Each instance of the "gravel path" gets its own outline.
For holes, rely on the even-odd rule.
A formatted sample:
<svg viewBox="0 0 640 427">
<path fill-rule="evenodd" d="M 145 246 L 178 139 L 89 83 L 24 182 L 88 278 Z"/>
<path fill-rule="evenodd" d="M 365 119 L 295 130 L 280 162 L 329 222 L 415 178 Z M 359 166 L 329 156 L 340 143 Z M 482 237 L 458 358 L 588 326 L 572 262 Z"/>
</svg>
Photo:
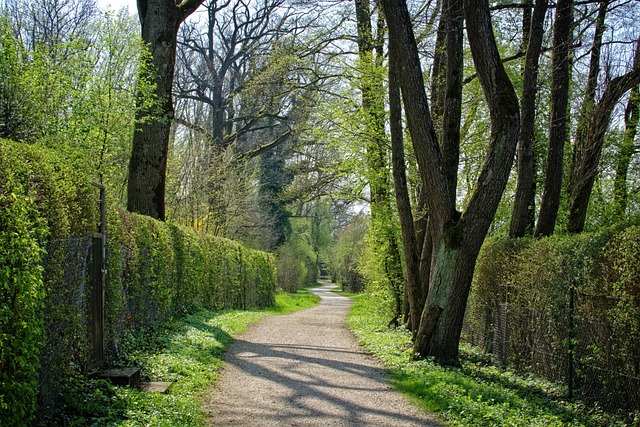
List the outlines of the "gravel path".
<svg viewBox="0 0 640 427">
<path fill-rule="evenodd" d="M 254 427 L 285 426 L 437 426 L 433 418 L 415 408 L 401 395 L 390 388 L 380 366 L 359 348 L 354 336 L 343 324 L 351 301 L 330 291 L 336 285 L 326 284 L 311 291 L 323 298 L 319 305 L 310 309 L 283 316 L 268 317 L 241 336 L 230 347 L 225 358 L 227 363 L 220 379 L 204 402 L 204 408 L 212 416 L 207 420 L 208 426 L 250 426 Z"/>
</svg>

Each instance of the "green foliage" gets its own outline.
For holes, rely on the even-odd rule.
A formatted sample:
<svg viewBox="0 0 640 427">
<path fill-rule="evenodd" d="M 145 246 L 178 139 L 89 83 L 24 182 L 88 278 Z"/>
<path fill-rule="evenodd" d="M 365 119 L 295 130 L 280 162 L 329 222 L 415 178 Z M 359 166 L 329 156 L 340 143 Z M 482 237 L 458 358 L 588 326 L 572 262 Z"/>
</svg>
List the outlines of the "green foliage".
<svg viewBox="0 0 640 427">
<path fill-rule="evenodd" d="M 282 147 L 277 147 L 259 156 L 258 176 L 260 183 L 259 191 L 262 197 L 260 201 L 261 207 L 268 212 L 273 221 L 272 230 L 272 239 L 266 250 L 273 250 L 285 243 L 291 234 L 290 214 L 286 208 L 285 204 L 282 198 L 283 193 L 286 187 L 293 180 L 293 176 L 286 168 L 286 163 L 287 149 Z"/>
<path fill-rule="evenodd" d="M 444 367 L 429 360 L 411 361 L 411 336 L 408 331 L 386 328 L 388 318 L 379 313 L 379 301 L 366 292 L 357 297 L 348 318 L 349 327 L 354 331 L 362 345 L 384 363 L 389 371 L 393 385 L 411 398 L 426 410 L 434 413 L 451 426 L 621 426 L 626 425 L 621 419 L 602 411 L 597 406 L 567 401 L 555 385 L 539 378 L 519 376 L 510 371 L 503 371 L 488 365 L 485 360 L 466 347 L 461 348 L 462 362 L 461 367 Z"/>
<path fill-rule="evenodd" d="M 360 265 L 363 261 L 363 257 L 365 252 L 366 238 L 369 228 L 369 218 L 362 215 L 356 217 L 339 232 L 327 260 L 334 280 L 342 285 L 343 290 L 356 293 L 363 290 L 363 276 L 360 270 Z"/>
<path fill-rule="evenodd" d="M 33 419 L 40 375 L 40 418 L 52 416 L 61 384 L 69 378 L 85 372 L 91 360 L 86 329 L 87 252 L 90 239 L 86 236 L 93 231 L 96 223 L 97 191 L 90 186 L 89 172 L 71 157 L 63 157 L 43 147 L 0 140 L 0 231 L 0 273 L 2 280 L 0 307 L 0 364 L 3 376 L 0 403 L 3 417 L 9 417 L 9 425 L 20 425 L 18 421 Z M 273 306 L 275 290 L 275 269 L 272 255 L 248 249 L 235 242 L 211 236 L 198 234 L 190 228 L 159 222 L 143 216 L 130 214 L 110 206 L 108 221 L 107 281 L 105 287 L 105 336 L 108 360 L 115 361 L 123 354 L 124 337 L 135 331 L 198 307 L 213 309 Z M 49 236 L 44 269 L 40 261 L 45 244 L 45 236 Z M 39 350 L 44 341 L 44 352 Z"/>
<path fill-rule="evenodd" d="M 277 273 L 277 282 L 280 288 L 289 292 L 294 292 L 303 286 L 308 275 L 308 264 L 313 254 L 304 247 L 299 239 L 294 238 L 277 249 L 276 253 Z"/>
<path fill-rule="evenodd" d="M 23 71 L 23 49 L 11 33 L 11 29 L 6 19 L 0 17 L 0 118 L 0 138 L 9 138 L 17 140 L 22 140 L 28 137 L 29 127 L 27 123 L 31 105 L 25 95 L 25 89 L 20 78 Z"/>
<path fill-rule="evenodd" d="M 44 252 L 44 243 L 48 229 L 38 213 L 37 198 L 37 187 L 32 185 L 28 178 L 28 168 L 23 159 L 10 150 L 6 141 L 0 140 L 0 364 L 0 425 L 28 426 L 35 415 L 38 380 L 39 356 L 43 332 L 43 311 L 44 289 L 40 262 Z"/>
<path fill-rule="evenodd" d="M 332 215 L 329 204 L 322 200 L 316 200 L 308 207 L 301 218 L 291 218 L 292 232 L 289 240 L 276 251 L 277 258 L 278 284 L 282 289 L 293 292 L 302 287 L 315 284 L 317 279 L 319 262 L 328 256 L 327 252 L 332 242 L 331 230 L 332 226 Z"/>
<path fill-rule="evenodd" d="M 47 249 L 46 268 L 38 267 L 44 283 L 36 284 L 27 294 L 43 303 L 36 315 L 25 308 L 24 314 L 31 318 L 25 324 L 32 325 L 39 335 L 38 342 L 46 344 L 39 361 L 33 365 L 35 370 L 42 360 L 47 373 L 49 365 L 56 365 L 60 362 L 68 362 L 74 351 L 74 339 L 81 327 L 77 318 L 78 314 L 65 298 L 69 290 L 64 281 L 65 254 L 63 245 L 51 245 L 43 237 L 46 233 L 49 242 L 56 242 L 71 235 L 88 233 L 93 227 L 95 214 L 89 181 L 83 176 L 83 169 L 70 158 L 62 158 L 50 150 L 35 146 L 0 140 L 0 151 L 3 161 L 0 167 L 0 175 L 4 176 L 0 185 L 6 192 L 13 185 L 20 185 L 22 189 L 14 194 L 31 197 L 31 225 L 30 236 L 40 236 L 37 245 Z M 16 205 L 13 210 L 8 211 L 12 221 L 20 221 L 19 213 L 28 207 Z M 15 288 L 8 283 L 6 291 L 20 293 L 20 287 Z M 58 380 L 55 374 L 43 376 L 54 383 Z M 59 334 L 66 328 L 66 337 L 64 341 Z M 56 352 L 51 352 L 51 342 L 56 343 Z M 25 265 L 24 274 L 29 274 L 29 268 Z M 24 256 L 29 257 L 29 252 L 25 251 Z M 26 346 L 30 340 L 25 338 Z M 40 354 L 36 350 L 35 358 Z M 56 357 L 49 357 L 55 353 Z"/>
<path fill-rule="evenodd" d="M 479 257 L 465 321 L 464 337 L 498 358 L 500 362 L 521 371 L 534 372 L 554 380 L 568 381 L 565 362 L 571 352 L 574 359 L 577 392 L 590 399 L 597 399 L 601 404 L 637 410 L 637 386 L 632 385 L 640 358 L 640 313 L 638 309 L 640 273 L 640 232 L 637 226 L 602 229 L 598 233 L 569 236 L 554 236 L 542 239 L 488 239 Z M 499 333 L 495 325 L 500 317 L 503 331 Z M 494 334 L 501 334 L 497 342 Z M 545 354 L 553 354 L 551 361 Z M 503 347 L 493 348 L 496 343 Z"/>
<path fill-rule="evenodd" d="M 23 41 L 14 37 L 11 30 L 17 33 L 16 23 L 3 22 L 0 26 L 0 43 L 4 47 L 0 59 L 0 74 L 2 81 L 0 96 L 6 108 L 3 113 L 6 129 L 0 129 L 0 135 L 50 147 L 69 157 L 80 158 L 93 179 L 101 178 L 112 189 L 120 189 L 126 178 L 126 168 L 132 136 L 137 96 L 144 101 L 143 109 L 157 108 L 153 95 L 153 83 L 137 78 L 140 57 L 148 56 L 137 34 L 138 25 L 132 16 L 122 12 L 118 14 L 107 13 L 90 23 L 91 41 L 79 37 L 53 46 L 41 44 L 31 52 L 23 45 Z"/>
<path fill-rule="evenodd" d="M 239 311 L 235 310 L 216 312 L 208 310 L 200 310 L 190 315 L 155 324 L 146 328 L 128 332 L 122 343 L 122 363 L 141 367 L 143 379 L 157 381 L 169 381 L 174 382 L 166 394 L 142 392 L 134 389 L 114 386 L 103 381 L 77 377 L 65 382 L 62 396 L 63 406 L 53 421 L 53 425 L 130 426 L 202 426 L 206 415 L 200 410 L 200 398 L 218 377 L 222 362 L 222 353 L 232 341 L 234 336 L 244 331 L 247 326 L 271 314 L 285 314 L 310 307 L 316 304 L 319 298 L 306 290 L 294 294 L 278 293 L 274 306 L 264 310 Z"/>
<path fill-rule="evenodd" d="M 272 257 L 264 252 L 248 249 L 233 241 L 207 235 L 200 235 L 190 228 L 161 222 L 145 216 L 118 211 L 109 221 L 108 246 L 114 250 L 113 256 L 108 259 L 110 266 L 106 287 L 107 299 L 119 307 L 107 321 L 112 331 L 117 331 L 119 325 L 125 324 L 124 328 L 146 327 L 156 321 L 166 319 L 176 313 L 188 312 L 195 307 L 212 309 L 262 307 L 272 305 L 275 291 L 275 271 Z"/>
</svg>

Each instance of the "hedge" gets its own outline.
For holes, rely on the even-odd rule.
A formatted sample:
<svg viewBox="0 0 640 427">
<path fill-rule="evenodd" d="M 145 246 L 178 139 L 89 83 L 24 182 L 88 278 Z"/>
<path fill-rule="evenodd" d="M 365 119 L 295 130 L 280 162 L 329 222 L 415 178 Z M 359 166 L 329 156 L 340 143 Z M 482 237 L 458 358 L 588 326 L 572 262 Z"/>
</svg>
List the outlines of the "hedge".
<svg viewBox="0 0 640 427">
<path fill-rule="evenodd" d="M 52 416 L 56 408 L 61 383 L 75 375 L 87 373 L 90 362 L 88 334 L 89 247 L 97 222 L 98 194 L 80 160 L 62 157 L 54 152 L 37 146 L 0 140 L 0 425 L 27 426 L 37 417 L 42 424 Z M 200 307 L 213 309 L 262 307 L 274 304 L 275 284 L 275 267 L 271 255 L 244 247 L 236 242 L 212 236 L 198 234 L 192 229 L 129 213 L 109 202 L 107 226 L 107 271 L 105 287 L 105 334 L 107 363 L 118 361 L 120 345 L 125 335 Z"/>
<path fill-rule="evenodd" d="M 554 236 L 537 240 L 530 238 L 517 239 L 499 238 L 487 239 L 479 257 L 467 309 L 463 338 L 483 347 L 501 365 L 542 375 L 550 379 L 563 382 L 571 391 L 607 406 L 636 410 L 640 409 L 640 290 L 640 226 L 629 225 L 605 229 L 597 233 L 568 236 Z"/>
<path fill-rule="evenodd" d="M 120 309 L 110 311 L 107 317 L 108 340 L 117 340 L 120 331 L 134 327 L 144 327 L 173 315 L 191 311 L 195 306 L 218 310 L 232 308 L 264 307 L 275 304 L 275 268 L 271 254 L 249 249 L 234 241 L 209 235 L 202 235 L 187 227 L 162 222 L 143 216 L 116 209 L 110 219 L 108 229 L 107 280 L 105 295 L 107 306 Z"/>
<path fill-rule="evenodd" d="M 43 311 L 44 288 L 40 263 L 43 253 L 43 242 L 48 230 L 39 216 L 35 201 L 37 189 L 29 185 L 28 169 L 23 161 L 13 153 L 6 150 L 4 141 L 0 141 L 0 425 L 28 425 L 35 415 L 39 364 L 38 357 L 43 329 L 42 317 Z"/>
</svg>

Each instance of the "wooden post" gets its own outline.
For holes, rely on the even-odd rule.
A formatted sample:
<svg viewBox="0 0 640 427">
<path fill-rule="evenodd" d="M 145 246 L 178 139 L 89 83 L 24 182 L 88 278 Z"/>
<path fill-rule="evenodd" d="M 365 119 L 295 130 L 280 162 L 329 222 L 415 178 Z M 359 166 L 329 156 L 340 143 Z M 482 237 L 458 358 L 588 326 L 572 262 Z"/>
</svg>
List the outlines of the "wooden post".
<svg viewBox="0 0 640 427">
<path fill-rule="evenodd" d="M 91 183 L 100 190 L 100 217 L 99 232 L 93 235 L 91 250 L 91 257 L 92 261 L 91 270 L 91 278 L 92 288 L 90 298 L 90 323 L 89 328 L 91 347 L 91 358 L 90 369 L 100 369 L 104 362 L 104 287 L 106 271 L 105 265 L 106 253 L 106 189 L 104 185 L 97 183 Z"/>
<path fill-rule="evenodd" d="M 575 311 L 575 304 L 576 292 L 574 286 L 571 285 L 569 299 L 569 329 L 568 358 L 568 370 L 567 375 L 568 395 L 569 399 L 572 399 L 574 395 L 574 391 L 575 383 L 574 385 L 575 368 L 574 364 L 575 342 L 575 321 L 574 317 Z"/>
</svg>

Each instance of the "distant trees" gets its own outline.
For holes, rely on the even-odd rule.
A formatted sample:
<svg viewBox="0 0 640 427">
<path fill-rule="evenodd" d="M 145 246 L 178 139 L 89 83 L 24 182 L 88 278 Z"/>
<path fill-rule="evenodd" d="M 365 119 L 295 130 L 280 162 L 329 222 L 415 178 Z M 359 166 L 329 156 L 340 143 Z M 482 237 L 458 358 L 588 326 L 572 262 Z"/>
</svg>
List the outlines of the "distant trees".
<svg viewBox="0 0 640 427">
<path fill-rule="evenodd" d="M 60 49 L 64 50 L 70 41 L 81 42 L 88 46 L 95 38 L 95 34 L 91 30 L 91 23 L 98 19 L 99 12 L 95 0 L 4 0 L 4 12 L 13 24 L 14 35 L 23 43 L 25 48 L 32 51 L 39 47 L 46 47 L 52 54 Z M 56 54 L 61 55 L 62 51 Z"/>
<path fill-rule="evenodd" d="M 195 162 L 181 172 L 180 187 L 199 201 L 197 212 L 192 211 L 193 219 L 214 223 L 223 219 L 228 210 L 223 199 L 221 175 L 216 171 L 223 163 L 248 166 L 246 180 L 259 179 L 260 185 L 259 199 L 250 203 L 249 209 L 267 208 L 279 230 L 274 230 L 276 246 L 283 243 L 288 225 L 278 199 L 291 178 L 286 178 L 285 161 L 291 154 L 280 146 L 292 147 L 295 143 L 294 127 L 304 121 L 308 90 L 305 85 L 312 86 L 313 82 L 308 70 L 313 69 L 303 57 L 314 53 L 299 40 L 299 34 L 307 25 L 312 25 L 316 12 L 307 13 L 297 12 L 281 0 L 272 0 L 260 3 L 230 2 L 203 5 L 203 19 L 186 23 L 180 32 L 176 83 L 174 88 L 176 95 L 176 130 L 175 147 L 180 150 L 188 150 L 193 153 Z M 170 194 L 170 203 L 179 217 L 186 206 Z M 276 248 L 263 237 L 259 239 L 270 249 Z M 257 163 L 251 160 L 265 154 Z"/>
</svg>

